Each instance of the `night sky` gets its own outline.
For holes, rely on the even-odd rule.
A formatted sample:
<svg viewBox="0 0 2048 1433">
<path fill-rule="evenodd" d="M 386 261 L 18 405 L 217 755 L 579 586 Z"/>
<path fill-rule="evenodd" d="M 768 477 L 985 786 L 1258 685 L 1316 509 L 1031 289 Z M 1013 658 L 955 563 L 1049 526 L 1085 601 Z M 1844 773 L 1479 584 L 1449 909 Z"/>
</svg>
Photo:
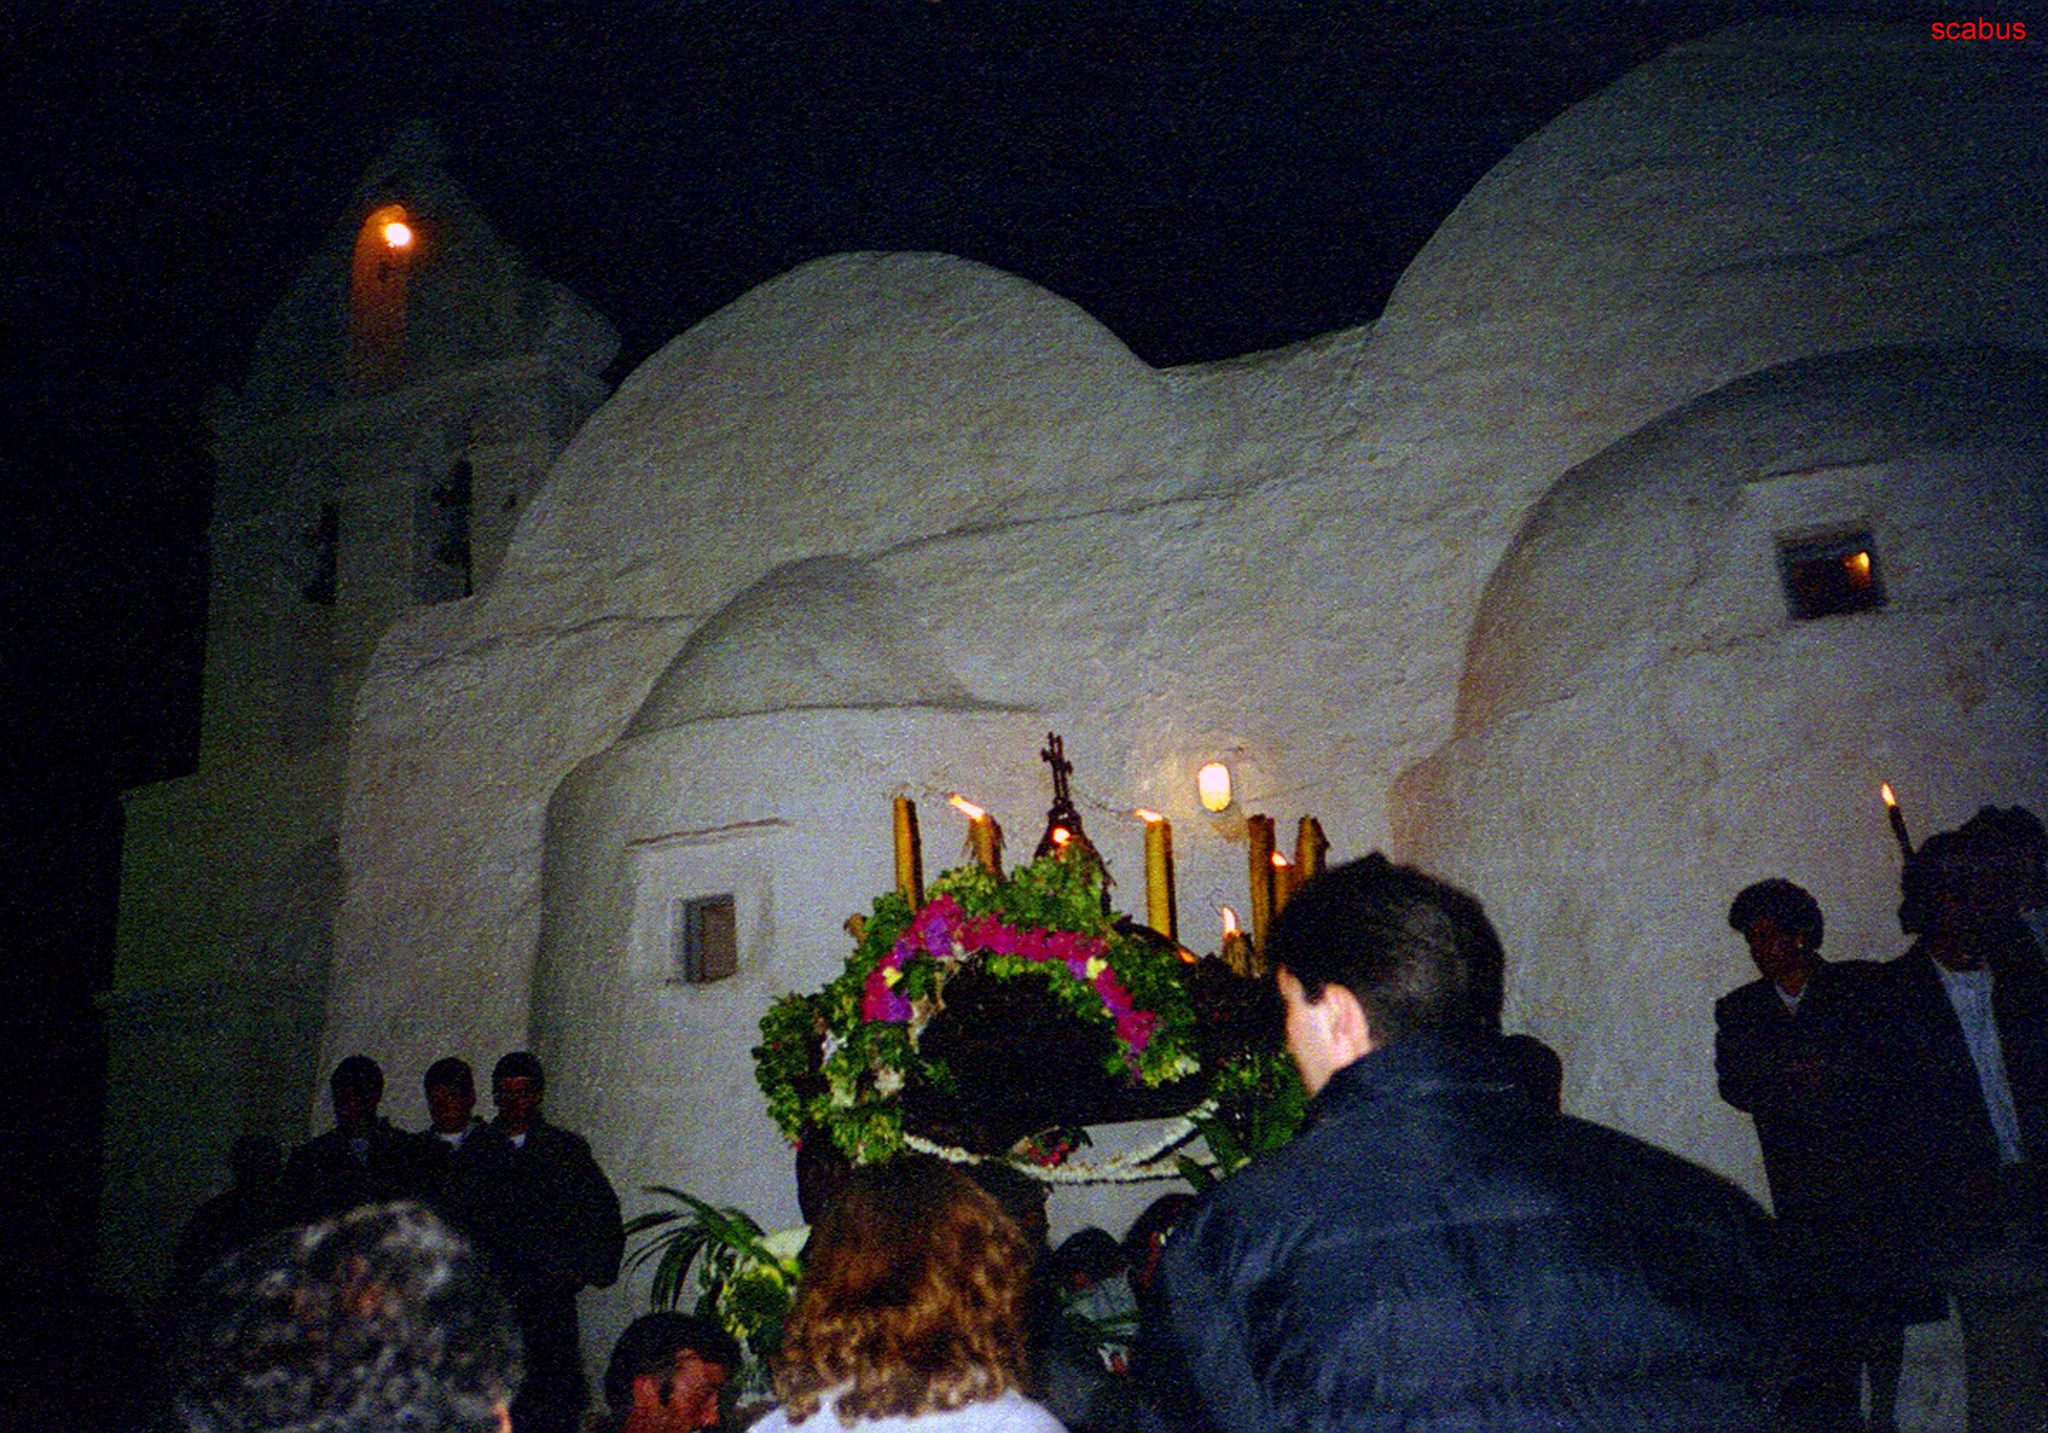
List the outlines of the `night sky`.
<svg viewBox="0 0 2048 1433">
<path fill-rule="evenodd" d="M 811 257 L 852 249 L 941 249 L 1013 271 L 1080 303 L 1154 365 L 1206 361 L 1369 321 L 1422 243 L 1488 167 L 1558 112 L 1673 43 L 1763 8 L 1724 0 L 1573 5 L 1526 0 L 1343 5 L 1290 0 L 1189 3 L 584 3 L 463 4 L 280 0 L 272 4 L 22 4 L 0 9 L 0 73 L 11 159 L 4 270 L 6 429 L 0 547 L 7 807 L 0 927 L 11 1101 L 0 1140 L 64 1146 L 8 1189 L 10 1207 L 50 1187 L 89 1190 L 98 1045 L 90 997 L 110 975 L 119 788 L 189 772 L 195 755 L 209 479 L 199 408 L 211 387 L 238 381 L 259 324 L 343 210 L 364 170 L 405 120 L 431 118 L 447 141 L 450 169 L 514 247 L 618 324 L 627 344 L 614 380 L 666 340 L 753 286 Z M 1877 15 L 1918 26 L 1918 10 Z"/>
</svg>

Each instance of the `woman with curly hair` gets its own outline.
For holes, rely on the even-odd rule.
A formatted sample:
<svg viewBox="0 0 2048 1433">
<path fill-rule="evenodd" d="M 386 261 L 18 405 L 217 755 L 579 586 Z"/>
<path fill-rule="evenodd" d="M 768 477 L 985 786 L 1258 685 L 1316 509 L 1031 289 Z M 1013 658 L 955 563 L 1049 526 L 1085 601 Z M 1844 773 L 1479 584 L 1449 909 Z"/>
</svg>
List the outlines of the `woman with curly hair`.
<svg viewBox="0 0 2048 1433">
<path fill-rule="evenodd" d="M 816 1433 L 838 1426 L 879 1433 L 1059 1433 L 1063 1425 L 1019 1390 L 1025 1367 L 1025 1318 L 1031 1259 L 1025 1239 L 993 1198 L 952 1167 L 934 1159 L 910 1158 L 854 1171 L 813 1233 L 804 1277 L 773 1372 L 781 1407 L 755 1426 L 757 1433 L 781 1433 L 806 1424 Z"/>
</svg>

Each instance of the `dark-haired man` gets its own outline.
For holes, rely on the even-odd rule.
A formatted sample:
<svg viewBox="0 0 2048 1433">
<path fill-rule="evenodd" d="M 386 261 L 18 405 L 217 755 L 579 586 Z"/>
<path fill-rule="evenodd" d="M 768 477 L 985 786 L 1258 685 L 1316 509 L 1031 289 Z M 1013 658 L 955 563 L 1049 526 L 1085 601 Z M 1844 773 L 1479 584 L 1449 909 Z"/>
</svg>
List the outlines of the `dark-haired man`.
<svg viewBox="0 0 2048 1433">
<path fill-rule="evenodd" d="M 400 1204 L 362 1207 L 340 1218 L 273 1234 L 240 1252 L 203 1279 L 183 1317 L 179 1374 L 172 1399 L 178 1425 L 187 1433 L 385 1433 L 400 1428 L 422 1433 L 503 1433 L 520 1375 L 519 1338 L 503 1296 L 469 1243 L 420 1205 Z"/>
<path fill-rule="evenodd" d="M 421 1173 L 417 1145 L 378 1113 L 385 1084 L 381 1067 L 367 1056 L 358 1053 L 340 1061 L 330 1077 L 330 1092 L 335 1127 L 294 1149 L 277 1182 L 277 1217 L 290 1225 L 336 1216 L 360 1205 L 412 1198 L 419 1194 Z"/>
<path fill-rule="evenodd" d="M 628 1325 L 615 1345 L 604 1377 L 604 1392 L 610 1416 L 604 1433 L 691 1433 L 720 1426 L 720 1396 L 740 1365 L 740 1349 L 731 1335 L 707 1318 L 675 1312 L 658 1312 L 641 1316 Z"/>
<path fill-rule="evenodd" d="M 1744 939 L 1759 976 L 1717 1001 L 1715 1061 L 1720 1096 L 1753 1118 L 1774 1208 L 1784 1271 L 1792 1365 L 1782 1407 L 1785 1426 L 1831 1432 L 1859 1424 L 1859 1369 L 1866 1361 L 1871 1369 L 1872 1427 L 1890 1428 L 1895 1412 L 1906 1323 L 1946 1318 L 1946 1305 L 1929 1286 L 1900 1278 L 1896 1268 L 1894 1191 L 1884 1177 L 1883 1138 L 1874 1121 L 1876 1068 L 1883 1055 L 1871 1039 L 1880 1004 L 1881 970 L 1868 961 L 1828 962 L 1819 954 L 1826 927 L 1820 906 L 1808 892 L 1789 880 L 1774 878 L 1746 886 L 1731 903 L 1727 924 Z"/>
<path fill-rule="evenodd" d="M 1532 1105 L 1497 1053 L 1502 950 L 1477 901 L 1444 883 L 1376 856 L 1334 869 L 1300 889 L 1273 925 L 1266 948 L 1286 1010 L 1287 1046 L 1312 1097 L 1310 1122 L 1291 1144 L 1205 1193 L 1165 1247 L 1159 1302 L 1148 1311 L 1142 1354 L 1161 1426 L 1180 1429 L 1629 1430 L 1763 1430 L 1770 1420 L 1763 1390 L 1774 1311 L 1767 1287 L 1764 1214 L 1732 1184 L 1630 1137 Z"/>
<path fill-rule="evenodd" d="M 461 1058 L 447 1055 L 430 1065 L 422 1080 L 429 1113 L 429 1127 L 416 1136 L 422 1195 L 435 1211 L 464 1232 L 488 1240 L 494 1228 L 493 1207 L 501 1192 L 504 1146 L 494 1130 L 475 1114 L 477 1095 L 472 1068 Z"/>
<path fill-rule="evenodd" d="M 617 1277 L 624 1243 L 619 1199 L 582 1137 L 548 1123 L 541 1114 L 546 1079 L 539 1060 L 527 1051 L 504 1055 L 493 1068 L 492 1085 L 497 1114 L 490 1129 L 496 1145 L 490 1167 L 495 1188 L 479 1230 L 506 1279 L 526 1342 L 528 1374 L 512 1416 L 518 1433 L 569 1433 L 589 1399 L 581 1362 L 576 1296 L 583 1286 L 608 1287 Z"/>
</svg>

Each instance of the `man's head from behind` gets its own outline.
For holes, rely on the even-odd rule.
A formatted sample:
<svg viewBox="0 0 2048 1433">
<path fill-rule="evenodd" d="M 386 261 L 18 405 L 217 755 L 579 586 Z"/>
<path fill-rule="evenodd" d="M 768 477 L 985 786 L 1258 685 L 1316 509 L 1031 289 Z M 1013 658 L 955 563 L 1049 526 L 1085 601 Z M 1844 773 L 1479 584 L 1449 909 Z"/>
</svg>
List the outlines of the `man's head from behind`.
<svg viewBox="0 0 2048 1433">
<path fill-rule="evenodd" d="M 718 1426 L 720 1397 L 727 1380 L 741 1362 L 737 1341 L 709 1319 L 671 1311 L 643 1315 L 626 1328 L 615 1345 L 604 1379 L 605 1398 L 618 1427 L 656 1433 L 656 1429 L 685 1433 Z"/>
<path fill-rule="evenodd" d="M 1289 902 L 1270 930 L 1265 954 L 1275 969 L 1287 1015 L 1288 1046 L 1311 1093 L 1319 1092 L 1331 1075 L 1365 1055 L 1422 1030 L 1463 1037 L 1498 1034 L 1504 962 L 1499 940 L 1477 900 L 1454 887 L 1376 854 L 1335 868 L 1305 885 Z"/>
<path fill-rule="evenodd" d="M 507 1304 L 469 1243 L 417 1204 L 362 1207 L 341 1218 L 271 1235 L 237 1254 L 206 1277 L 185 1313 L 176 1404 L 179 1426 L 189 1433 L 373 1433 L 400 1427 L 422 1433 L 491 1433 L 508 1428 L 507 1410 L 521 1375 L 521 1344 Z"/>
</svg>

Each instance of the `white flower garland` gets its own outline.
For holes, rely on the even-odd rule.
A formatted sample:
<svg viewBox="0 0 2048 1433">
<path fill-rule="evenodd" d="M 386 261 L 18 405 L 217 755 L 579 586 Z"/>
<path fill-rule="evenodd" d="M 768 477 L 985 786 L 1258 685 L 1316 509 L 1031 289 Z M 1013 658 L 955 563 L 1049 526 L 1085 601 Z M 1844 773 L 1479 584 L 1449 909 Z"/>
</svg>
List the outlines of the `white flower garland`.
<svg viewBox="0 0 2048 1433">
<path fill-rule="evenodd" d="M 1196 1121 L 1215 1115 L 1219 1104 L 1212 1098 L 1170 1123 L 1166 1131 L 1148 1146 L 1094 1164 L 1071 1160 L 1054 1167 L 1015 1162 L 1000 1155 L 979 1155 L 958 1147 L 941 1145 L 906 1130 L 903 1137 L 906 1148 L 957 1164 L 1005 1163 L 1046 1184 L 1136 1183 L 1180 1176 L 1178 1165 L 1165 1158 L 1198 1133 Z"/>
</svg>

